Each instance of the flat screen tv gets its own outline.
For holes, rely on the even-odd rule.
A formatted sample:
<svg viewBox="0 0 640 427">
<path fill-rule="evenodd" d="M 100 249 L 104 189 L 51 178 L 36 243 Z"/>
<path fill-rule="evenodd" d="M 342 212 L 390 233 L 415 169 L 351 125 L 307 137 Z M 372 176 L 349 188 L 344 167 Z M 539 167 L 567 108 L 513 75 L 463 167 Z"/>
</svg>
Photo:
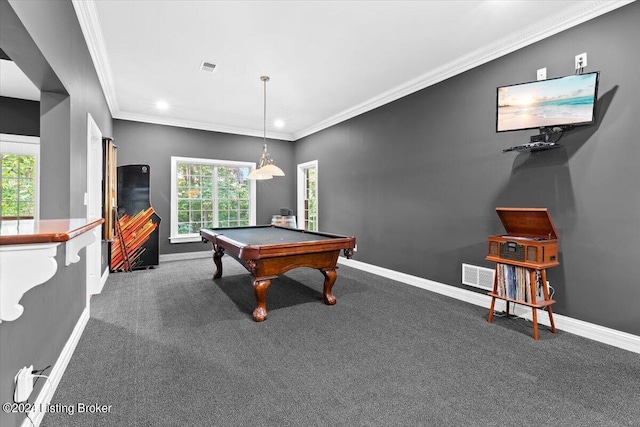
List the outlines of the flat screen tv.
<svg viewBox="0 0 640 427">
<path fill-rule="evenodd" d="M 558 127 L 563 128 L 581 125 L 593 124 L 595 120 L 595 111 L 599 78 L 599 72 L 592 72 L 532 82 L 497 87 L 497 108 L 496 131 L 500 132 L 539 128 L 545 128 Z"/>
</svg>

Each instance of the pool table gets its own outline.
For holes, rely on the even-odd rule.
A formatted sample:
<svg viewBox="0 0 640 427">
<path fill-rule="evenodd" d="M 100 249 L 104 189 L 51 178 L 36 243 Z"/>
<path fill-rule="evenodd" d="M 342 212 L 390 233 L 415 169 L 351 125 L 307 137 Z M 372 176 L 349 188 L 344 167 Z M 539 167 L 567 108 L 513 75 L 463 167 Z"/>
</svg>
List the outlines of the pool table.
<svg viewBox="0 0 640 427">
<path fill-rule="evenodd" d="M 337 261 L 341 250 L 347 258 L 351 258 L 355 247 L 355 237 L 301 230 L 270 225 L 259 226 L 235 227 L 227 228 L 201 229 L 200 232 L 203 242 L 211 242 L 213 246 L 213 260 L 217 269 L 214 275 L 213 280 L 222 277 L 222 257 L 226 252 L 241 263 L 252 275 L 252 283 L 256 299 L 256 307 L 253 313 L 253 319 L 257 322 L 263 321 L 267 318 L 266 293 L 272 279 L 294 268 L 307 267 L 318 269 L 324 276 L 323 300 L 330 306 L 337 302 L 331 290 L 336 280 Z"/>
</svg>

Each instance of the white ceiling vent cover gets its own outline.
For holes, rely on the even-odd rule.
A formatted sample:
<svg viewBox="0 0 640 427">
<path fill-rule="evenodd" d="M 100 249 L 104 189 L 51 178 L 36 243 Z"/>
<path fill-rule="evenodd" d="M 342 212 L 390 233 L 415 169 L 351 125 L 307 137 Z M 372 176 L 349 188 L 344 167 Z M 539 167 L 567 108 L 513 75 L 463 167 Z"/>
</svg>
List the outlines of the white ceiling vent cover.
<svg viewBox="0 0 640 427">
<path fill-rule="evenodd" d="M 200 68 L 200 70 L 210 72 L 214 72 L 217 66 L 217 65 L 207 61 L 202 61 Z"/>
<path fill-rule="evenodd" d="M 466 264 L 462 263 L 462 283 L 466 285 L 472 286 L 490 291 L 494 290 L 493 289 L 494 274 L 495 270 L 487 268 Z"/>
</svg>

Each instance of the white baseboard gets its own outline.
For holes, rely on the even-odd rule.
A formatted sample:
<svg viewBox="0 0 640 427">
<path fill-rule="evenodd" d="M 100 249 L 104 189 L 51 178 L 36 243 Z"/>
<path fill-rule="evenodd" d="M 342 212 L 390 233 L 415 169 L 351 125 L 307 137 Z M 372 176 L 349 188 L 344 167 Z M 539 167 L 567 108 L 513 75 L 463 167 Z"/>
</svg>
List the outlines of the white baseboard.
<svg viewBox="0 0 640 427">
<path fill-rule="evenodd" d="M 26 418 L 22 423 L 22 427 L 38 427 L 47 411 L 40 411 L 46 408 L 50 403 L 52 398 L 74 352 L 90 316 L 89 308 L 85 308 L 76 324 L 72 333 L 53 367 L 48 379 L 34 402 L 33 409 L 29 414 L 30 420 Z"/>
<path fill-rule="evenodd" d="M 339 257 L 339 263 L 351 267 L 404 283 L 489 309 L 492 298 L 487 295 L 418 277 L 354 260 Z M 557 329 L 633 352 L 640 353 L 640 336 L 638 336 L 554 313 L 554 322 Z M 514 304 L 515 308 L 510 311 L 520 317 L 531 320 L 532 316 L 531 309 L 520 306 Z M 548 315 L 546 311 L 538 309 L 537 314 L 538 323 L 550 326 Z M 504 312 L 505 302 L 501 300 L 496 302 L 495 310 Z"/>
<path fill-rule="evenodd" d="M 207 251 L 188 252 L 184 253 L 164 254 L 159 255 L 159 259 L 160 263 L 164 262 L 173 261 L 178 261 L 192 259 L 204 258 L 208 258 L 212 257 L 212 250 L 205 250 Z"/>
<path fill-rule="evenodd" d="M 99 288 L 96 293 L 96 294 L 100 294 L 108 278 L 109 274 L 109 267 L 107 266 L 104 271 L 101 277 L 100 282 Z"/>
</svg>

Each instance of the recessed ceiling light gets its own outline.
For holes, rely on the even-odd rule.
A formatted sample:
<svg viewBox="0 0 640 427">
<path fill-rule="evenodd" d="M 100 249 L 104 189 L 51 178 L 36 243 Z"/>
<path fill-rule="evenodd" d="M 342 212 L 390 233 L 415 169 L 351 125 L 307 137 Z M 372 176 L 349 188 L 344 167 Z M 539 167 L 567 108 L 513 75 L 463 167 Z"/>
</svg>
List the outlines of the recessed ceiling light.
<svg viewBox="0 0 640 427">
<path fill-rule="evenodd" d="M 284 121 L 280 119 L 276 119 L 274 122 L 274 126 L 278 128 L 280 128 L 284 127 L 285 123 Z"/>
<path fill-rule="evenodd" d="M 160 100 L 162 101 L 157 101 L 155 105 L 157 109 L 162 110 L 166 110 L 169 108 L 169 104 L 165 101 L 164 101 Z"/>
</svg>

